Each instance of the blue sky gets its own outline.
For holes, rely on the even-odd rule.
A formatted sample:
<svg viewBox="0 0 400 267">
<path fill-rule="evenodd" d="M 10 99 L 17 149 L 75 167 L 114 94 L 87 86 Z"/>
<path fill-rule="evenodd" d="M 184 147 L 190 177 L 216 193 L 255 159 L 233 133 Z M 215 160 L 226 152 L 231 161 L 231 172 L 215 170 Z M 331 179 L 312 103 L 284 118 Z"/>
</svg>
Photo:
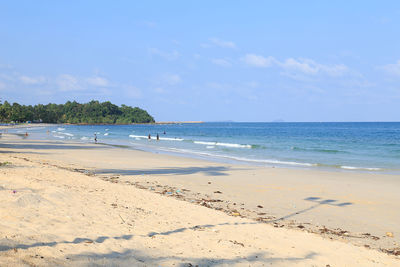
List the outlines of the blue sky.
<svg viewBox="0 0 400 267">
<path fill-rule="evenodd" d="M 159 1 L 0 1 L 0 99 L 26 104 L 49 103 L 63 103 L 68 100 L 85 102 L 93 99 L 146 108 L 158 121 L 181 120 L 219 121 L 223 120 L 246 121 L 270 121 L 281 119 L 288 121 L 400 121 L 400 1 Z"/>
</svg>

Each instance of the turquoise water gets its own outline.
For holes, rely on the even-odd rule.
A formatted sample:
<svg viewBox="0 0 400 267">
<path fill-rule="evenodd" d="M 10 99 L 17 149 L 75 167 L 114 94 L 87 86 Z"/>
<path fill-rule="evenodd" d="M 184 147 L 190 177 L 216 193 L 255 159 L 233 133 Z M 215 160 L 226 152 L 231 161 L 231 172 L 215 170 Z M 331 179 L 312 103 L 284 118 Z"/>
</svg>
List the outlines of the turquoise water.
<svg viewBox="0 0 400 267">
<path fill-rule="evenodd" d="M 159 125 L 102 125 L 90 126 L 62 125 L 51 127 L 35 127 L 29 130 L 33 136 L 46 139 L 72 140 L 82 142 L 93 142 L 95 132 L 99 142 L 103 143 L 125 145 L 135 149 L 179 154 L 219 161 L 230 161 L 261 165 L 289 167 L 318 168 L 379 172 L 400 173 L 400 122 L 381 122 L 379 123 L 214 123 Z M 155 140 L 157 132 L 160 137 L 160 141 Z M 153 137 L 150 141 L 147 137 L 148 133 Z M 23 132 L 22 128 L 13 130 Z M 50 134 L 45 134 L 48 129 Z"/>
</svg>

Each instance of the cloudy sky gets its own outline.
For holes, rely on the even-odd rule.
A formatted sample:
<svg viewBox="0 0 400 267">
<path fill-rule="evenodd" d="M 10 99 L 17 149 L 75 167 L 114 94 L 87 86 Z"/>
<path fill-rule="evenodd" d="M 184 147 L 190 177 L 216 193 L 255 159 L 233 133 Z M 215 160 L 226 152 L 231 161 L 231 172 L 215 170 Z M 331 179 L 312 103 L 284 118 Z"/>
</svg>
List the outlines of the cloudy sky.
<svg viewBox="0 0 400 267">
<path fill-rule="evenodd" d="M 281 119 L 288 121 L 400 121 L 400 1 L 196 1 L 99 1 L 0 1 L 0 99 L 26 104 L 49 103 L 63 103 L 68 100 L 84 102 L 94 99 L 145 108 L 159 121 L 173 120 L 236 121 L 270 121 Z"/>
</svg>

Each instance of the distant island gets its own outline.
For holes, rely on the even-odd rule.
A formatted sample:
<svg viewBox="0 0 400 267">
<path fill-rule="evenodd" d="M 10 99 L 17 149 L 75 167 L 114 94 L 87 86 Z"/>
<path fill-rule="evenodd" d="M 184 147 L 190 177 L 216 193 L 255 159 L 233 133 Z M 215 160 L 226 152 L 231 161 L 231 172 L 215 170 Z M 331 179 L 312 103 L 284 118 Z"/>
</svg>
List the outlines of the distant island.
<svg viewBox="0 0 400 267">
<path fill-rule="evenodd" d="M 75 101 L 69 101 L 64 104 L 54 104 L 50 103 L 46 105 L 40 104 L 34 106 L 30 105 L 21 105 L 17 103 L 13 103 L 12 105 L 6 101 L 4 103 L 0 103 L 0 122 L 7 123 L 14 122 L 18 123 L 23 122 L 60 123 L 79 124 L 121 124 L 144 123 L 154 123 L 155 121 L 153 117 L 146 111 L 137 107 L 132 107 L 124 105 L 118 106 L 108 101 L 102 102 L 92 100 L 92 101 L 82 104 Z"/>
</svg>

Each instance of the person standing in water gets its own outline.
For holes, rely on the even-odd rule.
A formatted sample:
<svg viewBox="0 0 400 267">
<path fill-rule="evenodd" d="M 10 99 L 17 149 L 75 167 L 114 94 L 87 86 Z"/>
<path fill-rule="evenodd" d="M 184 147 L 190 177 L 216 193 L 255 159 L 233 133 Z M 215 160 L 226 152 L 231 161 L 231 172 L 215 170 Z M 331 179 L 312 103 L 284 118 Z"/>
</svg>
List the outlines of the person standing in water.
<svg viewBox="0 0 400 267">
<path fill-rule="evenodd" d="M 97 142 L 97 135 L 98 134 L 94 133 L 94 140 L 96 144 Z"/>
<path fill-rule="evenodd" d="M 151 139 L 151 135 L 149 133 L 148 138 L 150 141 Z"/>
<path fill-rule="evenodd" d="M 158 142 L 159 140 L 159 134 L 157 132 L 157 136 L 156 137 Z"/>
</svg>

